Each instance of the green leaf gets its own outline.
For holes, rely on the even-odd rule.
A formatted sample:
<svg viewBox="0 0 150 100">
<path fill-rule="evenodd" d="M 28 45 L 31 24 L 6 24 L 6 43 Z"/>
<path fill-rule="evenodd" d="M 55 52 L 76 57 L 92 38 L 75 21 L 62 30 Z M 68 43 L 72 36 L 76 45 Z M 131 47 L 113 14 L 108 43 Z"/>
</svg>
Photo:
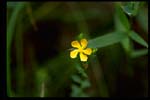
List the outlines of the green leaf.
<svg viewBox="0 0 150 100">
<path fill-rule="evenodd" d="M 83 82 L 82 80 L 81 87 L 82 88 L 86 88 L 90 87 L 91 84 L 90 84 L 89 80 L 84 80 Z"/>
<path fill-rule="evenodd" d="M 131 53 L 131 57 L 134 58 L 135 58 L 148 54 L 148 49 L 143 49 L 141 50 L 137 50 Z"/>
<path fill-rule="evenodd" d="M 117 18 L 122 24 L 126 30 L 129 30 L 130 28 L 130 24 L 127 17 L 119 5 L 116 5 L 116 8 Z"/>
<path fill-rule="evenodd" d="M 80 93 L 82 93 L 82 89 L 76 85 L 73 84 L 71 87 L 73 92 L 71 93 L 71 97 L 75 97 L 79 96 Z"/>
<path fill-rule="evenodd" d="M 105 35 L 99 37 L 89 40 L 89 42 L 88 47 L 95 48 L 100 48 L 115 44 L 116 43 L 120 42 L 121 40 L 127 37 L 127 35 L 125 33 L 121 32 L 111 32 L 113 33 L 109 33 Z"/>
<path fill-rule="evenodd" d="M 80 82 L 82 81 L 80 77 L 76 75 L 74 75 L 70 78 L 74 79 L 72 80 L 78 83 L 82 83 Z"/>
<path fill-rule="evenodd" d="M 76 63 L 76 65 L 75 66 L 78 71 L 78 73 L 80 73 L 83 77 L 87 78 L 88 77 L 83 68 L 81 68 L 83 67 L 79 65 L 81 64 Z"/>
<path fill-rule="evenodd" d="M 126 2 L 122 3 L 122 6 L 121 6 L 124 12 L 128 14 L 130 16 L 134 16 L 138 13 L 140 2 Z"/>
<path fill-rule="evenodd" d="M 135 32 L 134 31 L 130 31 L 129 35 L 131 38 L 132 39 L 136 42 L 146 47 L 147 49 L 148 47 L 148 45 L 146 41 L 140 36 Z"/>
</svg>

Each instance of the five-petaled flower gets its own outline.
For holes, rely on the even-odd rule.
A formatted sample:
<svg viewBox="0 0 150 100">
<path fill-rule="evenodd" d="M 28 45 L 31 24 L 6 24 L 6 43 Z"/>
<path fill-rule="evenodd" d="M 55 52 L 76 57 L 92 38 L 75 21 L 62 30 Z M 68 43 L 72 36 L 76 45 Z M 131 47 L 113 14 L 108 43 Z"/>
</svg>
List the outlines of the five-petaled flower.
<svg viewBox="0 0 150 100">
<path fill-rule="evenodd" d="M 87 61 L 88 58 L 87 55 L 91 55 L 92 52 L 92 49 L 91 48 L 86 48 L 87 47 L 88 41 L 86 39 L 82 39 L 80 40 L 80 43 L 78 41 L 72 41 L 71 44 L 72 47 L 77 48 L 70 52 L 70 56 L 71 58 L 76 58 L 78 53 L 80 53 L 79 55 L 80 55 L 80 59 L 81 61 Z M 86 49 L 85 48 L 86 48 Z"/>
</svg>

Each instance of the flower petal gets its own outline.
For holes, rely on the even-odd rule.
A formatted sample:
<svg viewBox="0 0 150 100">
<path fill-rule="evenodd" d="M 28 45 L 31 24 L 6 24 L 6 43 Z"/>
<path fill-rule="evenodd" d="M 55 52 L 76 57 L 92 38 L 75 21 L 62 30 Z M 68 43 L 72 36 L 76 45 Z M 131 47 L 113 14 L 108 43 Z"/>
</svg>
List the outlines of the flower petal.
<svg viewBox="0 0 150 100">
<path fill-rule="evenodd" d="M 74 50 L 70 52 L 70 57 L 72 58 L 76 58 L 78 53 L 78 50 Z"/>
<path fill-rule="evenodd" d="M 83 49 L 86 48 L 88 43 L 86 39 L 81 39 L 81 41 L 80 42 Z"/>
<path fill-rule="evenodd" d="M 88 58 L 87 55 L 82 54 L 84 53 L 80 53 L 80 60 L 83 61 L 87 61 Z"/>
<path fill-rule="evenodd" d="M 77 48 L 81 48 L 81 46 L 79 42 L 77 41 L 72 41 L 71 44 L 71 46 Z"/>
<path fill-rule="evenodd" d="M 92 49 L 90 48 L 85 48 L 87 49 L 83 50 L 83 53 L 89 55 L 91 55 L 92 51 Z"/>
</svg>

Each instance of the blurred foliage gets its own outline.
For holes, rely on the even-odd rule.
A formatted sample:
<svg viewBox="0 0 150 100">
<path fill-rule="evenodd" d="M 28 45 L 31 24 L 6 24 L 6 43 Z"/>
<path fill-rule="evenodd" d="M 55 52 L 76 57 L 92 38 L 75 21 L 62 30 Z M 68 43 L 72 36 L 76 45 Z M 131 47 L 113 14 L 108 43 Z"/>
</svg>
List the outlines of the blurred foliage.
<svg viewBox="0 0 150 100">
<path fill-rule="evenodd" d="M 147 77 L 148 57 L 148 2 L 137 2 L 132 2 L 77 2 L 7 2 L 7 92 L 8 96 L 15 97 L 85 97 L 105 97 L 128 96 L 136 97 L 141 96 L 147 97 L 148 89 Z M 88 62 L 80 62 L 79 57 L 76 59 L 71 59 L 69 55 L 71 48 L 71 41 L 83 39 L 81 38 L 87 38 L 89 47 L 93 48 L 93 53 L 89 57 Z"/>
<path fill-rule="evenodd" d="M 126 2 L 122 3 L 121 7 L 123 8 L 124 12 L 131 16 L 135 16 L 137 13 L 139 8 L 140 2 Z"/>
</svg>

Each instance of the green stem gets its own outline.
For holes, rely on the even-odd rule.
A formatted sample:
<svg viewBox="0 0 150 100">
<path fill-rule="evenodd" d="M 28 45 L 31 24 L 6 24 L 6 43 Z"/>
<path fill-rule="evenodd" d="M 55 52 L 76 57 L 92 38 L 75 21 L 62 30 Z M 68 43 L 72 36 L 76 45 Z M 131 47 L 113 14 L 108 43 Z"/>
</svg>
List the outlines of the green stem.
<svg viewBox="0 0 150 100">
<path fill-rule="evenodd" d="M 92 55 L 94 56 L 91 56 L 91 59 L 92 71 L 96 81 L 96 83 L 98 90 L 97 89 L 98 94 L 96 94 L 102 97 L 109 97 L 108 88 L 106 82 L 105 83 L 103 72 L 100 64 L 96 55 Z"/>
</svg>

